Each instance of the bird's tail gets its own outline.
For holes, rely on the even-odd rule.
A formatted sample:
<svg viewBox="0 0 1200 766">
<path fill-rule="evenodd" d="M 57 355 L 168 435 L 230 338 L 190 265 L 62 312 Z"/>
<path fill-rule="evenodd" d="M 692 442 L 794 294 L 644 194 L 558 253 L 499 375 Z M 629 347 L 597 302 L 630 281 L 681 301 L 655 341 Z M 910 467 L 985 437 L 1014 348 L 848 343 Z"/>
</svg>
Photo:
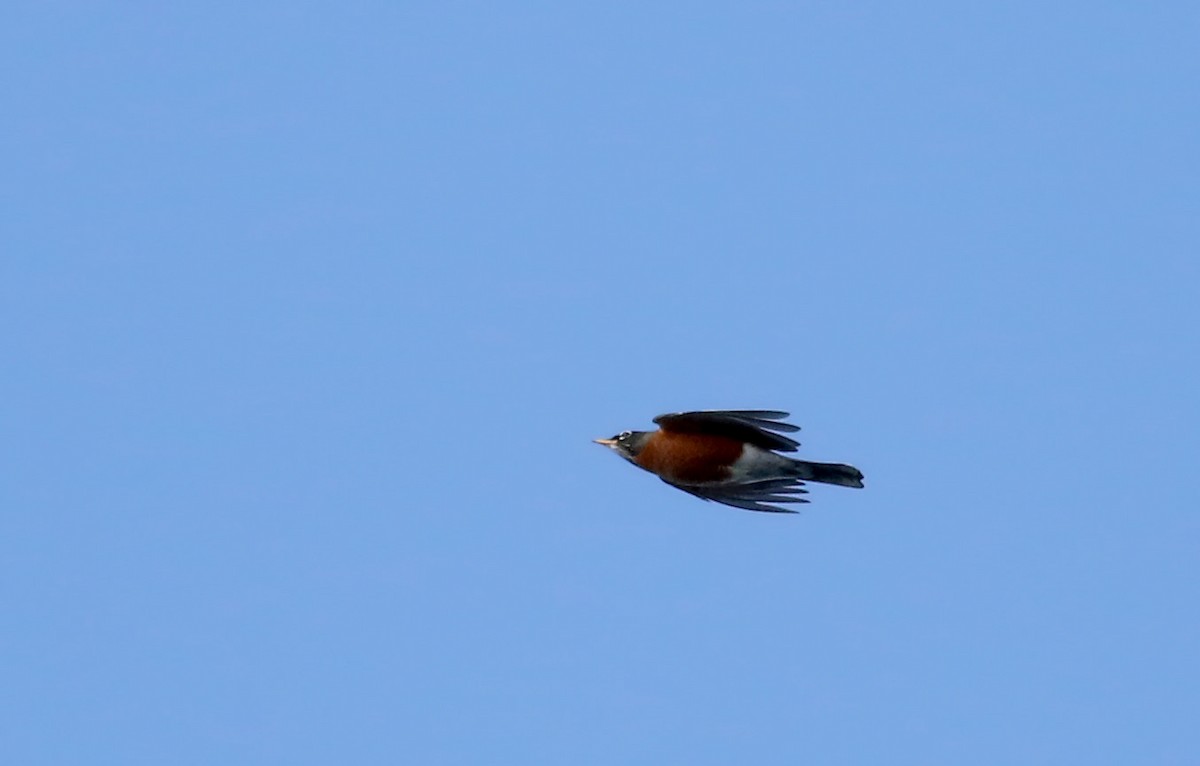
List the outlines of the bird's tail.
<svg viewBox="0 0 1200 766">
<path fill-rule="evenodd" d="M 844 464 L 833 464 L 812 462 L 800 460 L 792 460 L 793 468 L 797 477 L 803 480 L 849 487 L 863 488 L 863 473 L 854 467 Z"/>
</svg>

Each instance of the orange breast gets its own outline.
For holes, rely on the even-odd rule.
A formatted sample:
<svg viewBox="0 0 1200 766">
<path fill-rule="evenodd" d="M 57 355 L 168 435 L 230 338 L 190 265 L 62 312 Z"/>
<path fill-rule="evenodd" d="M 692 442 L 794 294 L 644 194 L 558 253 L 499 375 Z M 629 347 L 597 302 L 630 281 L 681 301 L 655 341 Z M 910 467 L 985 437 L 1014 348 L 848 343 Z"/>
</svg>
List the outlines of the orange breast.
<svg viewBox="0 0 1200 766">
<path fill-rule="evenodd" d="M 730 476 L 728 466 L 741 456 L 743 447 L 742 442 L 724 437 L 699 434 L 679 434 L 659 430 L 649 439 L 636 459 L 638 465 L 671 481 L 683 483 L 701 483 L 725 480 Z"/>
</svg>

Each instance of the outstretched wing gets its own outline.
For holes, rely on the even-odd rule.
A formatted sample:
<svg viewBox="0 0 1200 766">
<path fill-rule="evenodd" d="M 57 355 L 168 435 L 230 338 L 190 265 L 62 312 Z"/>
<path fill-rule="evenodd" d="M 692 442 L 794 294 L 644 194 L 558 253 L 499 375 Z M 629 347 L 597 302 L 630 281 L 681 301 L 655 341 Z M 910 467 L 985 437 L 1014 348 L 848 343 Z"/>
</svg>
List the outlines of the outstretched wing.
<svg viewBox="0 0 1200 766">
<path fill-rule="evenodd" d="M 689 485 L 666 482 L 673 486 L 699 498 L 746 510 L 779 513 L 797 513 L 798 511 L 788 508 L 783 508 L 770 503 L 809 503 L 807 499 L 797 496 L 807 493 L 803 482 L 795 479 L 774 479 L 736 485 L 718 486 Z"/>
<path fill-rule="evenodd" d="M 713 410 L 663 414 L 653 420 L 665 431 L 680 433 L 695 433 L 722 436 L 753 444 L 765 449 L 786 452 L 795 452 L 800 443 L 777 432 L 792 433 L 800 430 L 798 426 L 778 421 L 789 416 L 787 412 L 760 410 Z"/>
</svg>

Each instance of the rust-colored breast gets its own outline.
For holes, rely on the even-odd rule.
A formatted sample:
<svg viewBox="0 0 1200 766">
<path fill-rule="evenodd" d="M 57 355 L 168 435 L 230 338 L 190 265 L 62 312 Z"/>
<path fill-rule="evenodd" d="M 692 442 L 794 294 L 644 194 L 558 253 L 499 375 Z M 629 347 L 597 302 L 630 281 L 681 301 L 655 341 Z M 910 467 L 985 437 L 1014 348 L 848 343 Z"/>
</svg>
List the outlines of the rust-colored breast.
<svg viewBox="0 0 1200 766">
<path fill-rule="evenodd" d="M 740 441 L 719 436 L 686 433 L 682 434 L 659 430 L 649 439 L 636 459 L 638 465 L 668 480 L 681 483 L 700 483 L 726 480 L 730 474 L 728 467 L 741 456 L 743 446 Z"/>
</svg>

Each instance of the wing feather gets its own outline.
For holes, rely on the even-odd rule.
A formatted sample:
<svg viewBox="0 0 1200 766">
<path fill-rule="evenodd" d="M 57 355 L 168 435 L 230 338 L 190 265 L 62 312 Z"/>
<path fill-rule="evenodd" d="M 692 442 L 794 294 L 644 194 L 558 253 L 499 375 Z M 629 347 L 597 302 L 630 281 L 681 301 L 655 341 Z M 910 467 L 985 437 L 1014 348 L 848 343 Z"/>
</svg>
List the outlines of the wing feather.
<svg viewBox="0 0 1200 766">
<path fill-rule="evenodd" d="M 808 499 L 797 496 L 809 492 L 804 487 L 804 482 L 793 479 L 774 479 L 762 481 L 733 485 L 689 485 L 666 482 L 677 488 L 702 499 L 738 508 L 754 511 L 782 513 L 798 513 L 794 510 L 773 505 L 771 503 L 809 503 Z"/>
<path fill-rule="evenodd" d="M 766 410 L 709 410 L 662 414 L 653 420 L 664 430 L 679 433 L 700 433 L 726 437 L 753 444 L 765 449 L 787 452 L 795 452 L 800 443 L 778 432 L 792 433 L 800 430 L 798 426 L 778 421 L 789 416 L 787 412 Z"/>
</svg>

